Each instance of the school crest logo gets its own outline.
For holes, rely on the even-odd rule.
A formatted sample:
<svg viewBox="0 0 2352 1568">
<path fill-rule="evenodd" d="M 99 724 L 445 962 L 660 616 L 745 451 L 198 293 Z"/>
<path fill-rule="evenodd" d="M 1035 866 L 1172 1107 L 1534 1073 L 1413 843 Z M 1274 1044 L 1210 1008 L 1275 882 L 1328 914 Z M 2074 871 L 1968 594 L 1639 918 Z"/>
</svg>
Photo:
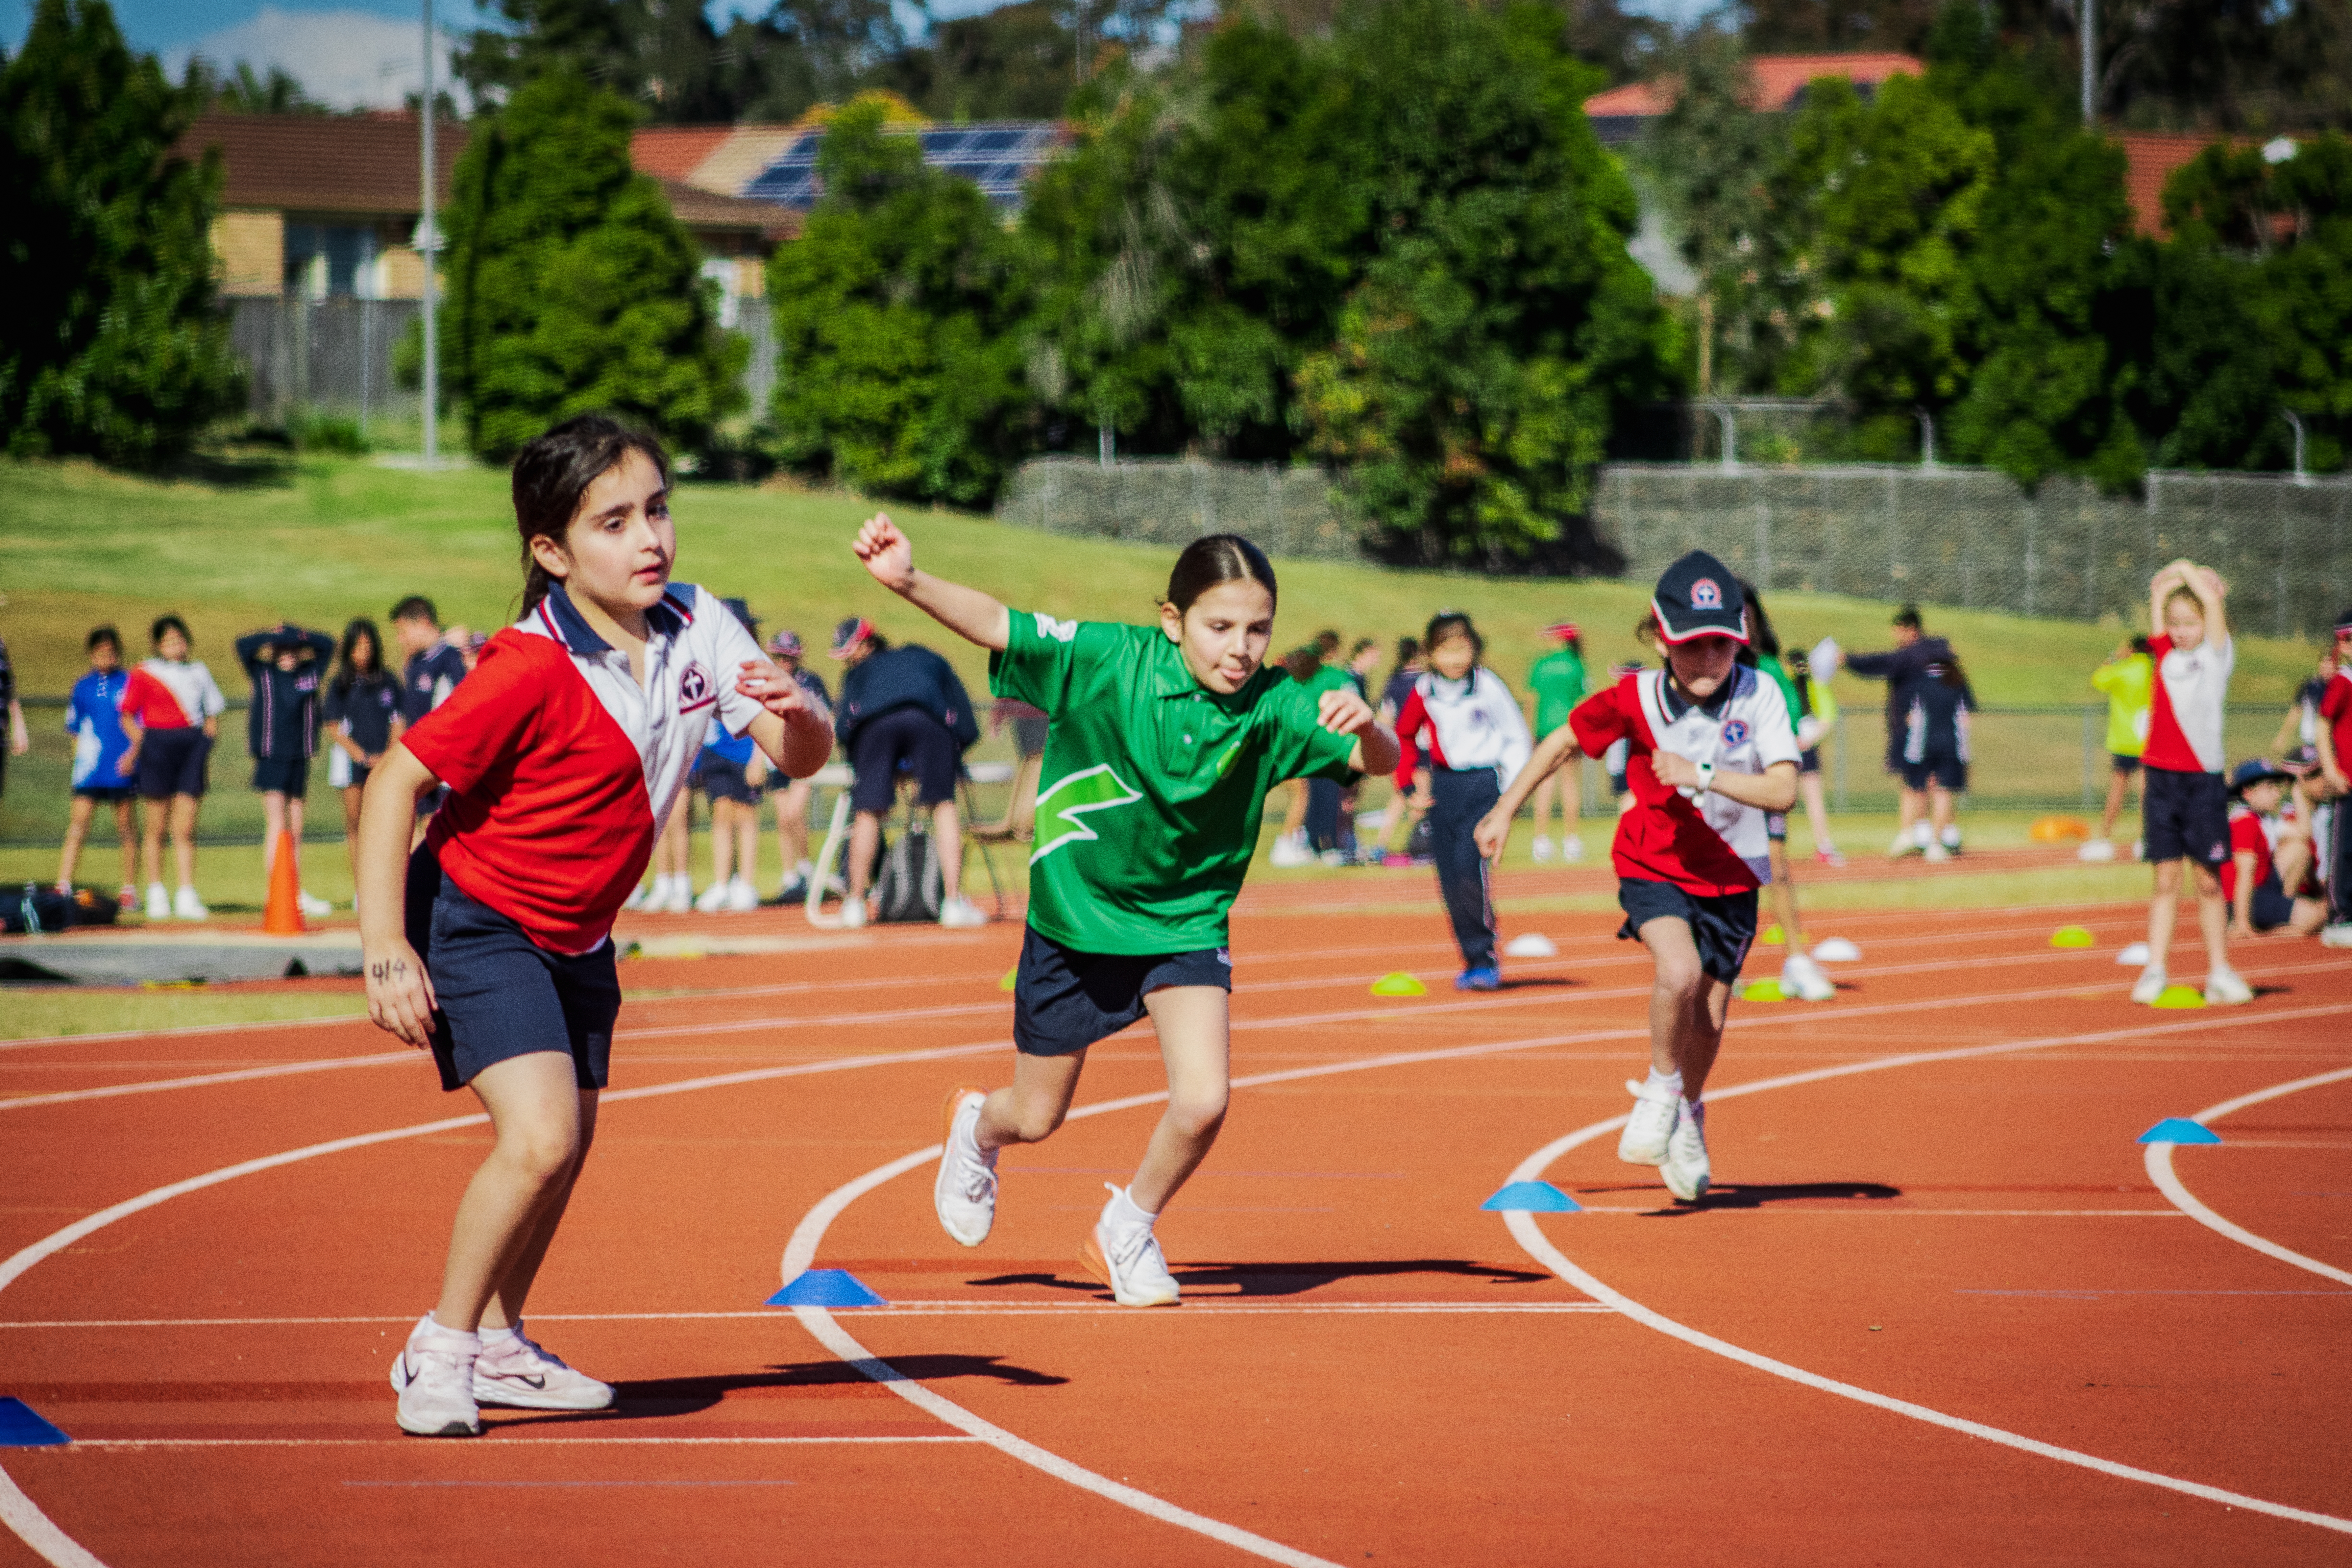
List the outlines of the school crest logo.
<svg viewBox="0 0 2352 1568">
<path fill-rule="evenodd" d="M 1085 818 L 1091 814 L 1120 808 L 1143 798 L 1106 763 L 1065 776 L 1042 793 L 1035 803 L 1034 846 L 1028 863 L 1034 866 L 1066 845 L 1097 840 L 1099 836 Z"/>
<path fill-rule="evenodd" d="M 1721 729 L 1721 742 L 1725 747 L 1737 747 L 1748 742 L 1750 731 L 1744 720 L 1732 718 L 1726 721 Z"/>
<path fill-rule="evenodd" d="M 688 664 L 682 675 L 679 689 L 679 705 L 682 711 L 707 704 L 714 700 L 715 690 L 711 674 L 698 660 Z"/>
<path fill-rule="evenodd" d="M 1712 578 L 1701 577 L 1692 584 L 1689 595 L 1689 604 L 1691 608 L 1709 610 L 1721 608 L 1723 601 L 1720 587 Z"/>
</svg>

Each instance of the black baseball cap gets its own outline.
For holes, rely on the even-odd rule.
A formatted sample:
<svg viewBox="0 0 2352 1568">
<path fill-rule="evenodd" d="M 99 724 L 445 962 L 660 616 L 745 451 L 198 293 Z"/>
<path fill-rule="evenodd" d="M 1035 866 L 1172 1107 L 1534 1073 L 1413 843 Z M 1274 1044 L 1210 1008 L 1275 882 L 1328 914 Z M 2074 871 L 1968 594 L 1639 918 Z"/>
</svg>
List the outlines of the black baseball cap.
<svg viewBox="0 0 2352 1568">
<path fill-rule="evenodd" d="M 1689 552 L 1670 565 L 1658 582 L 1652 605 L 1663 641 L 1675 645 L 1702 636 L 1719 635 L 1746 643 L 1745 595 L 1738 578 L 1717 558 L 1704 551 Z"/>
<path fill-rule="evenodd" d="M 872 635 L 874 629 L 870 622 L 862 616 L 850 616 L 840 621 L 835 627 L 828 655 L 835 658 L 845 658 L 856 647 Z"/>
<path fill-rule="evenodd" d="M 2336 616 L 2334 629 L 2337 637 L 2352 637 L 2352 606 L 2347 606 Z"/>
<path fill-rule="evenodd" d="M 2266 759 L 2253 759 L 2242 763 L 2231 775 L 2229 789 L 2232 795 L 2242 794 L 2245 789 L 2264 782 L 2291 783 L 2294 776 L 2284 767 Z"/>
<path fill-rule="evenodd" d="M 751 610 L 746 600 L 739 597 L 724 597 L 721 602 L 747 629 L 756 634 L 760 620 Z"/>
</svg>

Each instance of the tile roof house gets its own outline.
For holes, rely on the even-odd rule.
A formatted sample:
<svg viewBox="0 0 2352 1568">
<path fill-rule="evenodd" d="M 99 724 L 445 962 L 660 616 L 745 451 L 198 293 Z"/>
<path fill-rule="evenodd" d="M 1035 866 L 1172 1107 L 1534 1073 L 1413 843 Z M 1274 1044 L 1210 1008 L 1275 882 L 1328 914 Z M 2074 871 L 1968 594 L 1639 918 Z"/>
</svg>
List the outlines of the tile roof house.
<svg viewBox="0 0 2352 1568">
<path fill-rule="evenodd" d="M 1748 63 L 1755 86 L 1755 107 L 1769 112 L 1787 112 L 1801 107 L 1808 83 L 1821 77 L 1845 77 L 1866 101 L 1885 80 L 1898 75 L 1924 76 L 1926 68 L 1916 58 L 1898 53 L 1765 55 L 1752 56 Z M 1620 86 L 1586 100 L 1583 108 L 1602 142 L 1615 144 L 1638 139 L 1650 121 L 1670 110 L 1678 85 L 1673 77 Z"/>
</svg>

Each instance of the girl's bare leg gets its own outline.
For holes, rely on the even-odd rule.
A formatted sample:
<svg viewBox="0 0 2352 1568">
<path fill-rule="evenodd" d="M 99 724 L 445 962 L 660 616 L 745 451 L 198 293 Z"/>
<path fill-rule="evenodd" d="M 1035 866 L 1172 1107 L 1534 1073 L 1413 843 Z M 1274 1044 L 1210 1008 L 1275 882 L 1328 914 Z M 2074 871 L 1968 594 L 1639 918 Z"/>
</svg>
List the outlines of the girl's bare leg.
<svg viewBox="0 0 2352 1568">
<path fill-rule="evenodd" d="M 596 1093 L 578 1089 L 573 1058 L 567 1053 L 540 1051 L 495 1063 L 477 1076 L 470 1086 L 490 1115 L 497 1142 L 468 1185 L 457 1213 L 436 1320 L 443 1328 L 465 1331 L 480 1327 L 495 1297 L 503 1325 L 519 1312 L 577 1174 L 593 1124 Z"/>
<path fill-rule="evenodd" d="M 76 795 L 70 798 L 68 824 L 63 844 L 58 881 L 60 886 L 70 887 L 97 802 L 85 795 Z"/>
<path fill-rule="evenodd" d="M 1213 1146 L 1226 1112 L 1229 1096 L 1229 993 L 1218 986 L 1178 986 L 1150 992 L 1144 1000 L 1159 1036 L 1171 1096 L 1128 1191 L 1132 1203 L 1149 1214 L 1161 1213 Z"/>
<path fill-rule="evenodd" d="M 1013 1084 L 989 1093 L 978 1119 L 974 1139 L 983 1152 L 1009 1144 L 1042 1142 L 1052 1134 L 1063 1121 L 1079 1082 L 1087 1053 L 1083 1050 L 1053 1057 L 1017 1053 Z"/>
<path fill-rule="evenodd" d="M 1818 773 L 1800 774 L 1800 787 L 1817 850 L 1831 847 L 1832 843 L 1826 807 L 1822 776 Z"/>
<path fill-rule="evenodd" d="M 710 847 L 712 874 L 711 886 L 722 886 L 730 879 L 734 864 L 736 841 L 734 813 L 740 804 L 730 800 L 715 798 L 710 802 L 711 818 Z"/>
<path fill-rule="evenodd" d="M 143 824 L 143 849 L 148 882 L 159 884 L 164 880 L 163 863 L 163 843 L 166 823 L 172 813 L 173 800 L 167 798 L 149 800 Z"/>
<path fill-rule="evenodd" d="M 263 879 L 265 889 L 268 886 L 281 834 L 288 829 L 288 797 L 282 791 L 264 792 L 261 797 L 264 811 Z"/>
<path fill-rule="evenodd" d="M 1559 773 L 1548 775 L 1538 783 L 1530 798 L 1530 807 L 1533 819 L 1531 832 L 1535 837 L 1546 837 L 1549 833 L 1549 824 L 1558 797 Z"/>
<path fill-rule="evenodd" d="M 1732 988 L 1705 973 L 1689 923 L 1676 917 L 1657 917 L 1643 924 L 1638 936 L 1653 955 L 1656 972 L 1650 1008 L 1653 1069 L 1662 1075 L 1682 1074 L 1685 1099 L 1698 1101 L 1718 1051 Z"/>
<path fill-rule="evenodd" d="M 2230 967 L 2227 948 L 2228 905 L 2221 894 L 2218 873 L 2200 863 L 2192 865 L 2199 903 L 2199 919 L 2208 957 L 2209 969 L 2217 971 Z"/>
<path fill-rule="evenodd" d="M 195 850 L 194 833 L 200 804 L 199 797 L 184 795 L 176 795 L 171 797 L 169 807 L 170 825 L 180 886 L 193 888 L 195 880 Z"/>
<path fill-rule="evenodd" d="M 2125 773 L 2111 771 L 2097 837 L 2102 840 L 2111 840 L 2116 824 L 2121 813 L 2126 798 L 2127 781 Z"/>
<path fill-rule="evenodd" d="M 364 793 L 364 785 L 349 785 L 340 791 L 344 816 L 347 857 L 351 860 L 354 888 L 357 884 L 356 837 Z"/>
<path fill-rule="evenodd" d="M 134 802 L 126 798 L 115 803 L 119 845 L 122 861 L 122 884 L 127 887 L 136 887 L 140 835 Z"/>
<path fill-rule="evenodd" d="M 2158 862 L 2154 868 L 2155 891 L 2151 901 L 2147 938 L 2148 963 L 2168 968 L 2168 958 L 2177 916 L 2177 903 L 2181 879 L 2181 862 L 2176 859 Z"/>
</svg>

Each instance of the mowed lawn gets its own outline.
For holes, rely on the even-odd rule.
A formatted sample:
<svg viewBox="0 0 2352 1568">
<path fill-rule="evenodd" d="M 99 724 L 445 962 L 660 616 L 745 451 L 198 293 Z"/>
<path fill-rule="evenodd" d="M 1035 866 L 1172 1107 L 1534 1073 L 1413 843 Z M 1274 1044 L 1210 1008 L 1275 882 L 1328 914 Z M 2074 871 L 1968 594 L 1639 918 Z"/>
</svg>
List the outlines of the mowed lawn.
<svg viewBox="0 0 2352 1568">
<path fill-rule="evenodd" d="M 452 623 L 494 627 L 513 616 L 521 575 L 504 473 L 470 466 L 433 474 L 378 468 L 363 460 L 306 458 L 258 468 L 249 483 L 157 482 L 76 464 L 0 462 L 0 625 L 26 693 L 63 694 L 82 668 L 81 637 L 97 622 L 114 621 L 141 657 L 147 621 L 166 609 L 184 616 L 226 691 L 247 695 L 229 647 L 235 635 L 284 618 L 336 631 L 353 615 L 382 618 L 400 595 L 425 593 Z M 680 579 L 747 598 L 768 628 L 798 628 L 817 656 L 834 622 L 866 614 L 894 639 L 920 638 L 950 657 L 977 692 L 984 688 L 984 659 L 873 584 L 847 548 L 856 526 L 877 504 L 840 492 L 686 482 L 676 496 Z M 1647 605 L 1648 584 L 1515 579 L 1307 562 L 1282 562 L 1278 650 L 1329 626 L 1349 638 L 1415 633 L 1441 607 L 1469 611 L 1486 636 L 1491 665 L 1516 687 L 1542 649 L 1540 627 L 1565 616 L 1581 624 L 1593 664 L 1639 656 L 1631 630 Z M 1051 536 L 974 516 L 888 507 L 914 540 L 921 565 L 989 589 L 1019 608 L 1046 608 L 1066 618 L 1149 619 L 1173 556 L 1169 548 Z M 2085 677 L 2121 637 L 2123 628 L 1927 606 L 1930 629 L 1950 637 L 1987 705 L 2093 701 Z M 1828 634 L 1853 650 L 1887 647 L 1888 605 L 1849 598 L 1776 592 L 1768 602 L 1785 640 L 1808 644 Z M 2315 655 L 2300 644 L 2242 637 L 2232 705 L 2283 709 Z M 1884 688 L 1842 677 L 1842 700 L 1874 707 Z"/>
</svg>

